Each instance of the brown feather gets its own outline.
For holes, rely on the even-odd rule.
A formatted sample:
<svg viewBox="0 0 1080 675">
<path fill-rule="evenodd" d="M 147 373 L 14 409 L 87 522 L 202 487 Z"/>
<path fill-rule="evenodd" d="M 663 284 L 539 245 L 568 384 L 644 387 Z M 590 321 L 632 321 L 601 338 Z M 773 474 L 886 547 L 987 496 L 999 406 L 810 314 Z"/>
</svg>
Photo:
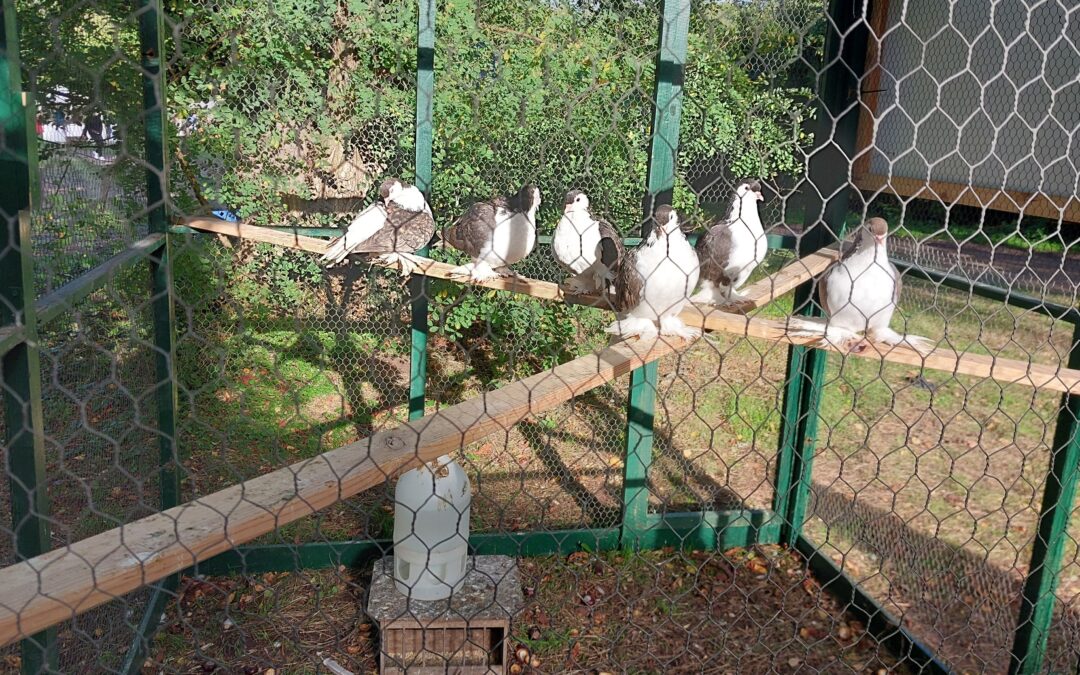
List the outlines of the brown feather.
<svg viewBox="0 0 1080 675">
<path fill-rule="evenodd" d="M 729 223 L 725 222 L 711 226 L 698 240 L 696 247 L 700 263 L 700 279 L 725 286 L 729 286 L 734 282 L 726 273 L 727 262 L 730 256 L 732 240 Z"/>
<path fill-rule="evenodd" d="M 473 257 L 480 255 L 484 245 L 492 238 L 496 223 L 495 219 L 497 208 L 506 208 L 506 201 L 503 197 L 496 199 L 472 204 L 460 218 L 444 232 L 444 239 L 456 248 Z"/>
<path fill-rule="evenodd" d="M 620 263 L 625 256 L 625 248 L 621 236 L 618 232 L 611 224 L 604 220 L 598 219 L 597 221 L 601 238 L 599 245 L 600 251 L 599 257 L 602 263 L 609 269 L 615 269 Z"/>
<path fill-rule="evenodd" d="M 371 237 L 352 251 L 356 253 L 378 253 L 401 252 L 413 253 L 429 243 L 435 231 L 435 224 L 432 216 L 425 211 L 417 212 L 406 209 L 391 201 L 386 207 L 387 216 L 386 223 Z"/>
<path fill-rule="evenodd" d="M 644 280 L 636 268 L 637 248 L 627 251 L 623 257 L 622 262 L 618 269 L 615 284 L 615 311 L 624 312 L 634 308 L 640 303 L 644 284 Z"/>
</svg>

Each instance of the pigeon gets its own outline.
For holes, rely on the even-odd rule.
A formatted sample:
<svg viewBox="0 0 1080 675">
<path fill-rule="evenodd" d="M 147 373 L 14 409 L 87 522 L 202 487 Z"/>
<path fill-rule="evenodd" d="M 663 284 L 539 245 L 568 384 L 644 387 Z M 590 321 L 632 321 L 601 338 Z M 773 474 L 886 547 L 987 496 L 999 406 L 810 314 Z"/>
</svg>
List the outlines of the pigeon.
<svg viewBox="0 0 1080 675">
<path fill-rule="evenodd" d="M 475 203 L 445 232 L 444 237 L 447 243 L 469 255 L 473 262 L 455 268 L 450 272 L 450 277 L 465 277 L 477 282 L 513 274 L 507 267 L 522 260 L 532 252 L 536 242 L 536 213 L 541 201 L 540 189 L 527 183 L 516 195 Z"/>
<path fill-rule="evenodd" d="M 609 285 L 614 279 L 616 268 L 624 253 L 622 237 L 610 223 L 596 218 L 590 213 L 588 196 L 581 190 L 571 190 L 566 196 L 563 215 L 555 229 L 552 241 L 552 251 L 557 261 L 573 275 L 564 282 L 565 289 L 573 293 L 607 292 Z"/>
<path fill-rule="evenodd" d="M 701 266 L 701 288 L 691 299 L 696 303 L 719 305 L 735 304 L 747 297 L 738 291 L 758 265 L 763 262 L 767 249 L 767 241 L 758 211 L 758 202 L 763 199 L 759 181 L 745 180 L 738 184 L 730 212 L 725 220 L 710 227 L 699 239 L 696 247 Z"/>
<path fill-rule="evenodd" d="M 933 343 L 925 337 L 897 333 L 888 327 L 900 297 L 903 282 L 897 268 L 889 261 L 887 250 L 888 224 L 883 218 L 875 217 L 866 221 L 861 227 L 857 241 L 842 248 L 840 259 L 825 272 L 818 284 L 819 300 L 828 318 L 824 320 L 812 318 L 792 318 L 790 324 L 794 329 L 789 335 L 801 337 L 817 335 L 824 341 L 851 352 L 861 352 L 868 346 L 867 339 L 891 346 L 905 343 L 921 353 L 927 353 L 933 349 Z"/>
<path fill-rule="evenodd" d="M 626 252 L 615 279 L 614 307 L 617 313 L 617 320 L 607 328 L 607 332 L 624 338 L 639 336 L 643 338 L 653 337 L 658 334 L 689 339 L 697 337 L 701 331 L 686 326 L 678 315 L 698 282 L 699 266 L 697 255 L 681 230 L 677 210 L 665 205 L 656 209 L 654 216 L 656 226 L 639 246 Z"/>
<path fill-rule="evenodd" d="M 384 264 L 398 267 L 403 276 L 411 274 L 424 260 L 413 253 L 429 243 L 435 233 L 435 225 L 431 211 L 422 193 L 419 189 L 396 178 L 388 178 L 379 186 L 380 199 L 356 215 L 344 235 L 330 242 L 321 260 L 328 266 L 339 264 L 352 253 L 377 254 L 377 259 Z"/>
</svg>

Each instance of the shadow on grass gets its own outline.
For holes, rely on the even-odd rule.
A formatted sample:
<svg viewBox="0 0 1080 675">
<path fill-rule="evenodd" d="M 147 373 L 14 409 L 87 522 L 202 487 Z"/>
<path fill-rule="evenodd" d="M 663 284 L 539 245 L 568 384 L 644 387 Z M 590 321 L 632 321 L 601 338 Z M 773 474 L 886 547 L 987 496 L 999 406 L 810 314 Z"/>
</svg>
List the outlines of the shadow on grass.
<svg viewBox="0 0 1080 675">
<path fill-rule="evenodd" d="M 991 564 L 984 556 L 913 529 L 899 515 L 849 497 L 816 481 L 812 486 L 810 513 L 825 523 L 826 554 L 829 549 L 843 551 L 845 571 L 894 612 L 901 610 L 900 621 L 957 671 L 998 672 L 1007 664 L 1023 585 L 1021 569 L 1005 570 Z M 1050 637 L 1047 667 L 1053 672 L 1071 672 L 1080 656 L 1075 639 L 1075 627 L 1080 625 L 1080 611 L 1058 604 Z M 861 567 L 869 556 L 872 569 L 855 574 L 853 562 Z M 859 550 L 849 561 L 853 544 Z"/>
</svg>

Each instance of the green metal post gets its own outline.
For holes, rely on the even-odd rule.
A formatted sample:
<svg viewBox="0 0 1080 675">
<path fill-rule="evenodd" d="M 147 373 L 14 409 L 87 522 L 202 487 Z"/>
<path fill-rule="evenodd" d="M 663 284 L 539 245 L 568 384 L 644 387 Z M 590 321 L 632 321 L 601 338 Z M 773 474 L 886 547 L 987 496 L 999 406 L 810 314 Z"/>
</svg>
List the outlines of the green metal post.
<svg viewBox="0 0 1080 675">
<path fill-rule="evenodd" d="M 1055 430 L 1051 465 L 1044 490 L 1039 519 L 1038 534 L 1035 540 L 1023 592 L 1011 656 L 1010 673 L 1027 675 L 1042 672 L 1053 615 L 1065 543 L 1080 476 L 1080 394 L 1067 394 L 1062 397 L 1062 403 Z M 1080 322 L 1074 325 L 1072 346 L 1068 361 L 1068 368 L 1080 368 Z"/>
<path fill-rule="evenodd" d="M 156 397 L 158 416 L 160 506 L 163 510 L 180 504 L 180 462 L 176 431 L 178 412 L 178 397 L 175 370 L 175 317 L 173 303 L 169 240 L 148 258 L 153 322 L 156 371 Z M 169 225 L 166 203 L 168 193 L 167 108 L 163 66 L 166 62 L 164 42 L 164 11 L 159 0 L 136 0 L 138 12 L 143 92 L 144 154 L 146 160 L 148 225 L 150 233 L 167 233 Z M 172 592 L 178 585 L 180 575 L 172 575 L 153 585 L 153 591 L 122 665 L 123 673 L 142 673 L 144 656 L 160 623 L 159 618 Z"/>
<path fill-rule="evenodd" d="M 43 417 L 30 232 L 30 210 L 38 200 L 36 142 L 32 103 L 27 101 L 22 90 L 18 30 L 13 0 L 3 0 L 0 9 L 3 31 L 0 35 L 0 327 L 16 327 L 22 330 L 21 340 L 4 353 L 0 367 L 4 404 L 6 469 L 9 481 L 14 550 L 18 559 L 23 560 L 45 553 L 50 549 L 49 508 L 46 482 Z M 27 674 L 56 669 L 58 661 L 55 629 L 48 629 L 22 642 L 22 670 Z"/>
<path fill-rule="evenodd" d="M 812 188 L 806 190 L 805 231 L 799 242 L 799 255 L 804 256 L 842 237 L 848 208 L 850 166 L 855 154 L 859 106 L 853 105 L 865 61 L 868 36 L 862 4 L 857 8 L 849 2 L 830 0 L 824 64 L 819 91 L 819 105 L 815 135 L 816 150 L 809 161 L 808 174 Z M 826 351 L 793 346 L 789 350 L 773 509 L 782 522 L 782 542 L 794 546 L 801 532 L 810 493 L 813 455 L 815 451 L 822 383 L 827 359 Z M 805 315 L 820 314 L 820 310 L 812 301 L 816 283 L 808 281 L 796 289 L 793 300 L 796 312 Z"/>
<path fill-rule="evenodd" d="M 167 120 L 164 77 L 161 67 L 164 62 L 164 21 L 160 0 L 138 0 L 140 41 L 143 81 L 143 110 L 145 129 L 145 157 L 147 164 L 147 202 L 150 233 L 167 233 L 168 219 L 166 206 L 168 161 L 165 131 Z M 176 429 L 178 398 L 174 368 L 175 358 L 174 332 L 175 324 L 169 258 L 169 245 L 167 240 L 165 246 L 149 258 L 156 360 L 159 447 L 161 471 L 161 509 L 167 509 L 180 503 L 180 479 Z"/>
<path fill-rule="evenodd" d="M 416 111 L 415 134 L 415 185 L 430 199 L 432 174 L 433 119 L 435 23 L 436 11 L 434 0 L 418 0 L 418 25 Z M 411 309 L 411 351 L 410 368 L 409 419 L 416 419 L 424 415 L 427 366 L 428 311 L 427 282 L 425 275 L 413 275 L 409 282 Z M 425 247 L 418 254 L 427 256 L 429 248 Z"/>
<path fill-rule="evenodd" d="M 647 236 L 651 215 L 657 205 L 670 202 L 674 185 L 682 103 L 683 68 L 686 59 L 691 5 L 690 0 L 663 0 L 663 13 L 659 27 L 659 49 L 656 67 L 654 101 L 655 106 L 648 168 L 646 197 L 644 201 L 645 221 L 642 236 Z M 624 473 L 621 545 L 625 548 L 636 548 L 641 545 L 643 533 L 656 525 L 648 519 L 648 472 L 651 464 L 655 399 L 658 377 L 658 363 L 653 362 L 631 373 L 627 413 L 626 454 Z"/>
<path fill-rule="evenodd" d="M 623 485 L 622 546 L 626 548 L 638 548 L 650 527 L 655 525 L 649 521 L 648 504 L 649 500 L 648 471 L 652 461 L 653 430 L 655 411 L 655 396 L 658 377 L 658 362 L 654 361 L 631 372 L 629 397 L 627 410 L 626 451 Z"/>
</svg>

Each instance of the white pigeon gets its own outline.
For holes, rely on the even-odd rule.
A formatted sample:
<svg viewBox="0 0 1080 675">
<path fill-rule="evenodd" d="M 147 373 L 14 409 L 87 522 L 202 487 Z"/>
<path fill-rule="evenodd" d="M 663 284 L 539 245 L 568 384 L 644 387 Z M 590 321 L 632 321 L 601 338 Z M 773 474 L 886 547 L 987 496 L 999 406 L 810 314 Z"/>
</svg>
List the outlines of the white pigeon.
<svg viewBox="0 0 1080 675">
<path fill-rule="evenodd" d="M 764 261 L 767 250 L 767 240 L 758 210 L 758 202 L 763 199 L 760 183 L 756 181 L 746 180 L 739 183 L 728 215 L 725 220 L 712 226 L 699 238 L 696 248 L 701 266 L 701 288 L 692 298 L 692 302 L 716 305 L 732 304 L 744 300 L 746 296 L 738 291 L 757 267 Z"/>
<path fill-rule="evenodd" d="M 625 338 L 636 336 L 647 338 L 661 335 L 692 339 L 700 335 L 700 331 L 685 325 L 678 315 L 687 302 L 698 281 L 699 267 L 697 255 L 680 228 L 678 212 L 669 205 L 657 207 L 654 217 L 656 225 L 645 240 L 637 247 L 627 252 L 615 278 L 615 298 L 614 307 L 617 312 L 617 320 L 607 328 L 607 332 Z"/>
<path fill-rule="evenodd" d="M 321 259 L 328 266 L 339 264 L 353 253 L 376 255 L 378 260 L 385 264 L 398 267 L 403 275 L 411 274 L 425 260 L 413 254 L 429 243 L 434 234 L 435 226 L 431 211 L 420 189 L 394 178 L 388 178 L 379 186 L 380 199 L 359 213 L 348 226 L 344 235 L 332 241 Z"/>
<path fill-rule="evenodd" d="M 476 282 L 513 274 L 508 266 L 520 261 L 531 253 L 536 243 L 536 214 L 541 202 L 541 192 L 536 186 L 527 184 L 515 195 L 472 204 L 466 212 L 444 234 L 445 240 L 454 247 L 468 254 L 473 260 L 469 263 L 455 268 L 450 272 L 450 277 L 464 277 Z"/>
<path fill-rule="evenodd" d="M 887 251 L 888 224 L 883 218 L 873 217 L 863 224 L 854 246 L 848 245 L 837 262 L 825 272 L 818 284 L 819 299 L 828 319 L 792 317 L 789 322 L 789 334 L 796 337 L 819 336 L 821 340 L 848 351 L 860 352 L 867 348 L 867 339 L 891 346 L 906 344 L 923 354 L 933 350 L 933 342 L 921 336 L 900 334 L 890 328 L 890 322 L 900 297 L 902 280 L 897 268 L 889 261 Z"/>
<path fill-rule="evenodd" d="M 564 286 L 569 292 L 580 294 L 607 291 L 609 283 L 614 281 L 615 271 L 625 251 L 621 236 L 611 224 L 592 215 L 588 196 L 581 190 L 571 190 L 566 196 L 563 215 L 555 229 L 552 241 L 552 252 L 557 261 L 573 275 L 565 280 Z"/>
</svg>

